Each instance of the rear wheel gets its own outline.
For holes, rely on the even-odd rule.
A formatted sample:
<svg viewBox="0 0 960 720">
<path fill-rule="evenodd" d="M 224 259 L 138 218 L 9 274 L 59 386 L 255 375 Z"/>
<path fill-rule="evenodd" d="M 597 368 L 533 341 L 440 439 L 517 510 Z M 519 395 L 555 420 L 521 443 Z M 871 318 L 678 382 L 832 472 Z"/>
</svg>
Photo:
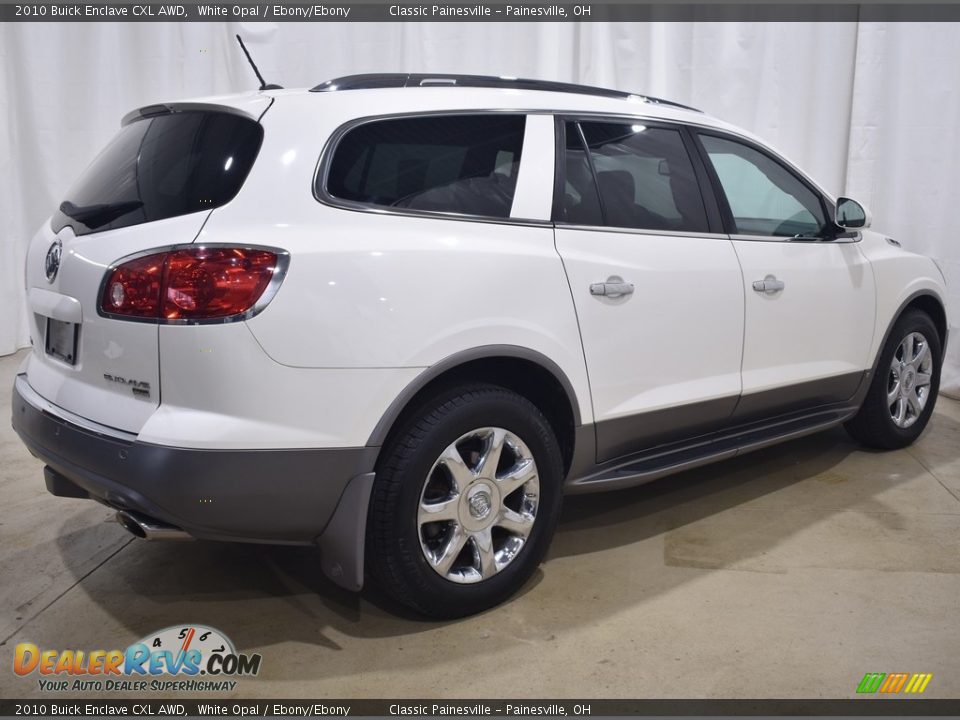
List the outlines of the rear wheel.
<svg viewBox="0 0 960 720">
<path fill-rule="evenodd" d="M 453 618 L 478 612 L 504 601 L 527 581 L 545 555 L 556 524 L 561 498 L 562 463 L 557 443 L 548 421 L 532 403 L 507 389 L 488 385 L 475 385 L 448 390 L 423 406 L 398 433 L 377 473 L 369 510 L 366 565 L 375 581 L 391 598 L 430 617 Z"/>
<path fill-rule="evenodd" d="M 939 389 L 941 352 L 940 338 L 935 326 L 929 316 L 917 309 L 904 314 L 897 322 L 892 330 L 880 357 L 878 368 L 863 404 L 857 415 L 845 424 L 846 429 L 857 440 L 867 446 L 882 449 L 893 449 L 905 447 L 915 441 L 923 431 L 933 411 Z"/>
</svg>

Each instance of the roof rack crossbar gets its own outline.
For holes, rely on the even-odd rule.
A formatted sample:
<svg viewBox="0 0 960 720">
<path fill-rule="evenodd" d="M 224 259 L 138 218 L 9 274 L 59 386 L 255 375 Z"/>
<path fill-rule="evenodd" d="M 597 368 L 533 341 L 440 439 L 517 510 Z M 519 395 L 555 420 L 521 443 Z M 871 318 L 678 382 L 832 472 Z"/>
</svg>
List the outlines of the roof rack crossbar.
<svg viewBox="0 0 960 720">
<path fill-rule="evenodd" d="M 599 87 L 561 82 L 498 76 L 449 74 L 371 73 L 345 76 L 326 81 L 312 88 L 310 92 L 324 92 L 361 89 L 419 87 L 456 87 L 521 89 L 589 95 L 622 99 L 634 98 L 644 102 L 698 112 L 703 112 L 687 105 L 655 97 Z"/>
</svg>

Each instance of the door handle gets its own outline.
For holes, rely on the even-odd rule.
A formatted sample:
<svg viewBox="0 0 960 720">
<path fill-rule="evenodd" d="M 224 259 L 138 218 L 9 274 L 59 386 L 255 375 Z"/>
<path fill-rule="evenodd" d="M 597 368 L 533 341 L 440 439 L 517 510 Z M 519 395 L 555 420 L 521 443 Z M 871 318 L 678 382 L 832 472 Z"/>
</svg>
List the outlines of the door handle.
<svg viewBox="0 0 960 720">
<path fill-rule="evenodd" d="M 634 291 L 634 284 L 625 282 L 619 276 L 611 276 L 606 282 L 600 283 L 594 283 L 590 285 L 590 294 L 596 296 L 602 296 L 612 298 L 616 298 L 632 294 Z"/>
<path fill-rule="evenodd" d="M 754 281 L 752 285 L 754 291 L 770 295 L 775 294 L 781 291 L 785 288 L 785 283 L 772 275 L 768 275 L 762 280 Z"/>
</svg>

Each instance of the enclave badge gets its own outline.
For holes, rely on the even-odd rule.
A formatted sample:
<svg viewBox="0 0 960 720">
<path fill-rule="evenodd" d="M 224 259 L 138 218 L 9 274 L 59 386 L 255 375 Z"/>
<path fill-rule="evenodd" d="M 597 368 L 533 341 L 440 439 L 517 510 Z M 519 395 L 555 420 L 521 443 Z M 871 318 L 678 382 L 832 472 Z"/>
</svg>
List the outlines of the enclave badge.
<svg viewBox="0 0 960 720">
<path fill-rule="evenodd" d="M 45 272 L 47 280 L 52 283 L 56 279 L 60 264 L 62 252 L 62 243 L 60 239 L 56 239 L 50 247 L 46 255 L 45 264 Z"/>
</svg>

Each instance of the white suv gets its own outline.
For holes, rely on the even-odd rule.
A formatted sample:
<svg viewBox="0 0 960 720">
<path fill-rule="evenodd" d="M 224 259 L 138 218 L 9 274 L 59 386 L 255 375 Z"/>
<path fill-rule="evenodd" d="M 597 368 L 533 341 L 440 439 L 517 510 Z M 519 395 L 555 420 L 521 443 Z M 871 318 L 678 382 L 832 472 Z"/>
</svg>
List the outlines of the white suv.
<svg viewBox="0 0 960 720">
<path fill-rule="evenodd" d="M 119 521 L 137 536 L 320 545 L 324 572 L 346 588 L 360 589 L 366 574 L 399 602 L 431 616 L 454 617 L 488 608 L 516 592 L 545 556 L 564 494 L 622 488 L 843 423 L 857 440 L 879 449 L 906 446 L 920 435 L 934 408 L 947 332 L 944 279 L 934 263 L 871 231 L 864 207 L 847 198 L 835 200 L 799 170 L 746 133 L 692 109 L 655 98 L 559 83 L 467 76 L 347 76 L 308 90 L 277 90 L 146 107 L 132 113 L 31 242 L 26 271 L 34 346 L 15 381 L 12 423 L 32 452 L 44 461 L 47 489 L 56 496 L 93 498 L 117 509 Z"/>
</svg>

